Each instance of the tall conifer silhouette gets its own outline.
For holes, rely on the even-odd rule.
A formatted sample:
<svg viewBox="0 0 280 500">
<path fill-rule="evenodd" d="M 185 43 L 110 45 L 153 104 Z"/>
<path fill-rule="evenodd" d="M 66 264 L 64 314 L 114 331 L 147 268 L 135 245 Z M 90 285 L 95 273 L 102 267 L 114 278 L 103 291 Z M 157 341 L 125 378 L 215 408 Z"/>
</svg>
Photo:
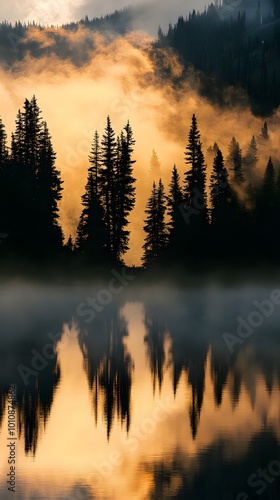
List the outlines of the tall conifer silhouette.
<svg viewBox="0 0 280 500">
<path fill-rule="evenodd" d="M 143 244 L 144 254 L 142 260 L 145 266 L 155 263 L 163 254 L 163 252 L 167 246 L 168 236 L 167 228 L 165 222 L 165 215 L 166 209 L 164 189 L 161 179 L 159 180 L 158 188 L 154 182 L 153 184 L 152 191 L 146 206 L 145 213 L 148 215 L 145 221 L 144 230 L 146 234 L 144 245 Z"/>
</svg>

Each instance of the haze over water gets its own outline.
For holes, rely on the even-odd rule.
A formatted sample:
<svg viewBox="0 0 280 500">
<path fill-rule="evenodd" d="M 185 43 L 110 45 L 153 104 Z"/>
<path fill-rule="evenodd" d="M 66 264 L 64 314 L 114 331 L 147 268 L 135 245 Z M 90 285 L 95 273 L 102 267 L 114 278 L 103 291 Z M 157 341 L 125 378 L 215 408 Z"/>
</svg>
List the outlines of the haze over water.
<svg viewBox="0 0 280 500">
<path fill-rule="evenodd" d="M 0 370 L 1 401 L 0 470 L 7 471 L 7 386 L 13 383 L 17 389 L 17 420 L 18 426 L 16 499 L 66 499 L 71 500 L 108 499 L 211 498 L 236 499 L 243 492 L 250 498 L 279 499 L 279 476 L 269 474 L 270 482 L 263 481 L 263 488 L 257 475 L 260 466 L 269 470 L 271 462 L 280 459 L 279 343 L 277 339 L 279 332 L 280 306 L 275 304 L 272 314 L 241 343 L 235 345 L 231 353 L 224 339 L 225 332 L 236 335 L 239 316 L 248 322 L 249 315 L 257 309 L 252 302 L 268 300 L 277 287 L 263 286 L 225 287 L 213 285 L 184 289 L 151 287 L 143 289 L 130 286 L 117 296 L 89 321 L 89 315 L 79 316 L 76 309 L 89 298 L 97 297 L 100 286 L 51 287 L 22 285 L 1 287 L 1 350 L 4 358 Z M 10 498 L 5 482 L 5 475 L 1 475 L 0 498 Z M 50 338 L 60 338 L 56 343 Z"/>
</svg>

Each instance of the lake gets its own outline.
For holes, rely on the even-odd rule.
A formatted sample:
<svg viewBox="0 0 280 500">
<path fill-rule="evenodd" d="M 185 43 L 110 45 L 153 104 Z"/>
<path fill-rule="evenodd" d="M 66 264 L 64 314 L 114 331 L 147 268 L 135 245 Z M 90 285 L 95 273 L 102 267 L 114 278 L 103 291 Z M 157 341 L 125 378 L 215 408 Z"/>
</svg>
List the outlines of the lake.
<svg viewBox="0 0 280 500">
<path fill-rule="evenodd" d="M 14 282 L 1 285 L 0 397 L 0 499 L 114 500 L 203 499 L 239 500 L 280 498 L 280 296 L 277 286 L 234 285 L 230 287 L 212 284 L 181 288 L 152 286 L 138 288 L 134 284 L 112 289 L 96 285 L 47 286 Z"/>
</svg>

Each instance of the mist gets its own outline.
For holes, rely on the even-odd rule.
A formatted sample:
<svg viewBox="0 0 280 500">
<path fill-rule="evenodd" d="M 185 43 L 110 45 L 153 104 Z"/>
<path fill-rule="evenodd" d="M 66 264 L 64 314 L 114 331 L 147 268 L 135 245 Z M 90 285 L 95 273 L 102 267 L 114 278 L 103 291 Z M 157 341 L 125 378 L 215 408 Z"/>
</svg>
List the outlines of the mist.
<svg viewBox="0 0 280 500">
<path fill-rule="evenodd" d="M 133 5 L 134 10 L 133 23 L 134 29 L 139 29 L 147 31 L 151 36 L 156 36 L 159 25 L 166 31 L 170 22 L 173 24 L 177 21 L 179 16 L 187 16 L 192 9 L 202 12 L 208 3 L 207 0 L 176 0 L 172 3 L 166 0 L 162 1 L 158 0 L 134 0 Z M 91 18 L 102 15 L 105 15 L 117 9 L 121 9 L 128 6 L 127 0 L 119 0 L 115 1 L 111 0 L 105 3 L 100 0 L 91 1 L 87 0 L 72 12 L 76 19 L 80 19 L 87 15 Z"/>
<path fill-rule="evenodd" d="M 44 25 L 59 25 L 74 21 L 78 21 L 88 15 L 89 18 L 104 16 L 116 10 L 122 9 L 129 6 L 135 7 L 135 28 L 139 28 L 144 29 L 154 36 L 157 32 L 158 26 L 160 24 L 167 29 L 169 22 L 175 23 L 180 15 L 187 15 L 189 11 L 194 9 L 203 11 L 208 2 L 205 0 L 176 0 L 172 3 L 165 1 L 134 0 L 132 5 L 126 0 L 112 0 L 105 2 L 101 0 L 48 0 L 36 2 L 35 0 L 24 0 L 20 2 L 16 0 L 7 3 L 1 2 L 0 9 L 0 20 L 7 20 L 13 23 L 19 20 L 40 23 Z"/>
<path fill-rule="evenodd" d="M 80 26 L 76 32 L 60 32 L 76 55 L 83 54 L 84 40 L 91 38 L 94 48 L 82 66 L 78 67 L 68 59 L 61 59 L 50 50 L 49 54 L 36 59 L 29 55 L 22 61 L 17 63 L 9 70 L 0 69 L 1 116 L 9 137 L 13 129 L 17 110 L 22 107 L 25 98 L 31 98 L 35 93 L 43 118 L 47 121 L 53 140 L 54 149 L 57 153 L 57 168 L 61 171 L 64 182 L 63 199 L 60 206 L 62 227 L 66 238 L 71 234 L 75 237 L 76 227 L 81 211 L 81 198 L 87 178 L 88 156 L 95 129 L 102 136 L 106 123 L 106 118 L 109 114 L 117 136 L 129 119 L 136 139 L 135 155 L 136 199 L 136 207 L 131 216 L 131 228 L 130 250 L 125 257 L 125 263 L 139 265 L 142 254 L 144 209 L 155 178 L 148 172 L 153 149 L 157 152 L 161 165 L 161 175 L 167 192 L 173 164 L 177 165 L 182 180 L 186 167 L 184 163 L 184 152 L 187 142 L 192 113 L 196 113 L 205 155 L 208 162 L 208 179 L 212 166 L 213 157 L 207 155 L 207 150 L 216 141 L 226 157 L 232 135 L 239 141 L 244 155 L 253 134 L 258 138 L 264 119 L 256 118 L 245 104 L 222 108 L 201 97 L 195 73 L 190 70 L 186 82 L 175 90 L 169 80 L 160 78 L 151 56 L 150 44 L 153 39 L 143 32 L 134 32 L 124 37 L 118 37 L 110 41 L 99 34 L 95 34 Z M 271 154 L 276 167 L 280 147 L 279 124 L 279 111 L 268 121 L 270 138 L 269 145 L 259 145 L 259 155 L 258 170 L 262 173 Z M 175 55 L 168 51 L 164 58 L 164 64 L 173 77 L 179 77 L 183 70 Z M 27 40 L 37 41 L 42 47 L 51 41 L 47 34 L 34 27 L 28 30 Z"/>
</svg>

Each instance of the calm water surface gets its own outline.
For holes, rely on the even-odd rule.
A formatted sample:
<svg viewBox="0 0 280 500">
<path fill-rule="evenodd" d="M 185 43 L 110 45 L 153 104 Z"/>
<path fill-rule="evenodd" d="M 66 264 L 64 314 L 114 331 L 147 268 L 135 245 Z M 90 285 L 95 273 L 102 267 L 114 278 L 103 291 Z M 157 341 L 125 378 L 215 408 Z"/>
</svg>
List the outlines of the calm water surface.
<svg viewBox="0 0 280 500">
<path fill-rule="evenodd" d="M 271 295 L 277 286 L 221 288 L 213 285 L 186 289 L 150 288 L 144 289 L 128 288 L 110 301 L 106 293 L 94 309 L 90 304 L 100 290 L 99 286 L 51 287 L 12 284 L 1 286 L 0 387 L 0 499 L 114 500 L 203 499 L 239 500 L 280 498 L 280 305 L 271 303 Z M 11 383 L 16 386 L 16 482 L 15 493 L 8 491 L 7 474 L 10 470 L 8 439 L 8 387 Z M 267 300 L 265 313 L 253 314 L 257 309 L 253 302 Z M 242 323 L 243 338 L 238 336 L 237 328 Z"/>
</svg>

